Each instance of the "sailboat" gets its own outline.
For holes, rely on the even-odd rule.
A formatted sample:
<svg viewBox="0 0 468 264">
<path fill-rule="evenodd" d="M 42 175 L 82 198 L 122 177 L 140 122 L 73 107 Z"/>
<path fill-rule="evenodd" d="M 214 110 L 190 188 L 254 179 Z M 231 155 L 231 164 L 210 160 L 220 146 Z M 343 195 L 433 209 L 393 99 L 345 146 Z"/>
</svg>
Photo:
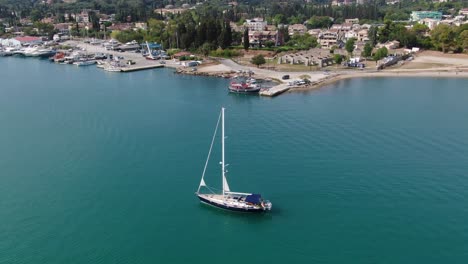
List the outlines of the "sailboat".
<svg viewBox="0 0 468 264">
<path fill-rule="evenodd" d="M 262 198 L 260 194 L 233 192 L 230 190 L 226 175 L 226 167 L 229 166 L 225 164 L 225 135 L 224 114 L 225 108 L 222 108 L 221 111 L 212 140 L 210 148 L 203 172 L 201 180 L 196 194 L 202 203 L 203 203 L 227 210 L 243 212 L 262 212 L 271 210 L 272 206 L 271 202 Z M 204 178 L 218 128 L 221 119 L 221 131 L 222 159 L 221 163 L 222 189 L 222 193 L 217 193 L 205 183 Z M 209 193 L 204 193 L 200 192 L 203 187 L 211 192 Z"/>
<path fill-rule="evenodd" d="M 146 44 L 148 51 L 148 55 L 146 57 L 147 60 L 157 60 L 158 58 L 153 55 L 149 45 L 147 41 L 146 40 Z"/>
</svg>

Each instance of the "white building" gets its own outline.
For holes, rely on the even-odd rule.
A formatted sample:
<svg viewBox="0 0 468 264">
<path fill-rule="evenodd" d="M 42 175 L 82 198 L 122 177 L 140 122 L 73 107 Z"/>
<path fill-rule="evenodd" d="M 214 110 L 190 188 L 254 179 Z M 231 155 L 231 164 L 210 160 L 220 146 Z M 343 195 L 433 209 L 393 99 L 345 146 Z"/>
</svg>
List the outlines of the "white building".
<svg viewBox="0 0 468 264">
<path fill-rule="evenodd" d="M 0 39 L 0 42 L 1 46 L 6 47 L 19 47 L 21 46 L 21 42 L 15 39 Z"/>
<path fill-rule="evenodd" d="M 267 22 L 265 20 L 264 22 L 262 18 L 256 18 L 252 19 L 248 19 L 244 24 L 249 30 L 250 31 L 261 31 L 265 30 L 266 26 L 267 26 Z"/>
<path fill-rule="evenodd" d="M 346 41 L 352 38 L 357 39 L 358 35 L 356 31 L 349 31 L 345 33 L 345 39 Z"/>
</svg>

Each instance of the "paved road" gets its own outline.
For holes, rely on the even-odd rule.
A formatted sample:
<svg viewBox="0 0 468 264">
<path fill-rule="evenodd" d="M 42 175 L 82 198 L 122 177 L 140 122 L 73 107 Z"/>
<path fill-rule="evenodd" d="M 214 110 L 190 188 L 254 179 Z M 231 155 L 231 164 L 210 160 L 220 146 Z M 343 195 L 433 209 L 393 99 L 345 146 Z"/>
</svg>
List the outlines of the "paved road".
<svg viewBox="0 0 468 264">
<path fill-rule="evenodd" d="M 296 72 L 276 71 L 247 66 L 241 65 L 229 59 L 222 59 L 218 61 L 225 66 L 235 71 L 241 70 L 244 71 L 252 71 L 256 74 L 254 75 L 281 80 L 283 75 L 289 75 L 291 79 L 299 79 L 299 76 L 304 75 L 309 75 L 311 81 L 316 81 L 327 76 L 324 72 L 308 71 Z"/>
</svg>

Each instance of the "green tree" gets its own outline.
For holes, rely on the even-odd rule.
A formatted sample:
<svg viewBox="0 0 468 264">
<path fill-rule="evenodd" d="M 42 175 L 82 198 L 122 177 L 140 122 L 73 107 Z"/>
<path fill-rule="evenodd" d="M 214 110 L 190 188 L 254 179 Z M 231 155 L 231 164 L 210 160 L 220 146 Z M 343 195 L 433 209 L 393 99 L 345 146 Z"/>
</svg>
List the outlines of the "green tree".
<svg viewBox="0 0 468 264">
<path fill-rule="evenodd" d="M 378 35 L 378 39 L 381 44 L 390 40 L 390 35 L 392 34 L 393 26 L 393 22 L 390 20 L 386 20 L 384 25 L 383 27 L 379 29 Z"/>
<path fill-rule="evenodd" d="M 312 16 L 307 22 L 307 27 L 310 28 L 314 29 L 315 28 L 329 28 L 333 23 L 328 16 Z"/>
<path fill-rule="evenodd" d="M 434 28 L 431 32 L 431 38 L 436 48 L 441 48 L 444 53 L 453 46 L 455 38 L 455 31 L 449 26 L 445 24 L 440 24 Z"/>
<path fill-rule="evenodd" d="M 349 55 L 351 56 L 354 50 L 355 40 L 354 38 L 349 38 L 351 39 L 348 39 L 345 45 L 345 48 Z"/>
<path fill-rule="evenodd" d="M 53 25 L 49 23 L 36 22 L 32 25 L 36 28 L 37 28 L 39 35 L 48 36 L 50 39 L 56 31 L 55 30 Z"/>
<path fill-rule="evenodd" d="M 213 44 L 208 43 L 204 43 L 199 49 L 199 50 L 205 57 L 208 56 L 211 51 L 215 49 L 215 46 L 214 48 Z"/>
<path fill-rule="evenodd" d="M 414 26 L 413 24 L 412 31 L 414 32 L 418 35 L 423 35 L 429 31 L 429 29 L 426 25 L 418 23 L 417 22 Z"/>
<path fill-rule="evenodd" d="M 369 44 L 371 43 L 366 43 L 363 50 L 362 55 L 365 57 L 370 57 L 372 55 L 372 51 L 373 49 L 371 45 Z"/>
<path fill-rule="evenodd" d="M 383 48 L 378 49 L 376 53 L 374 55 L 374 60 L 376 60 L 376 61 L 381 59 L 387 56 L 388 55 L 388 51 L 386 47 L 381 47 Z"/>
<path fill-rule="evenodd" d="M 277 26 L 279 25 L 277 24 L 285 24 L 287 21 L 283 14 L 276 14 L 273 18 L 272 20 L 274 25 Z"/>
<path fill-rule="evenodd" d="M 40 20 L 44 18 L 44 17 L 40 10 L 36 9 L 34 9 L 33 11 L 32 9 L 30 16 L 32 21 L 35 22 Z"/>
<path fill-rule="evenodd" d="M 268 48 L 270 48 L 274 46 L 276 44 L 272 41 L 267 41 L 263 44 Z"/>
<path fill-rule="evenodd" d="M 378 36 L 378 28 L 375 26 L 371 26 L 368 31 L 368 36 L 371 46 L 373 47 L 377 44 Z"/>
<path fill-rule="evenodd" d="M 459 36 L 459 40 L 461 45 L 464 50 L 468 50 L 468 30 L 465 30 L 461 32 Z"/>
<path fill-rule="evenodd" d="M 221 33 L 218 40 L 219 45 L 222 49 L 226 49 L 227 48 L 231 45 L 232 39 L 232 34 L 230 26 L 228 22 L 224 22 L 223 25 L 223 29 L 222 27 Z"/>
<path fill-rule="evenodd" d="M 249 42 L 249 30 L 247 29 L 245 29 L 243 37 L 243 42 L 244 50 L 248 51 L 250 45 Z"/>
<path fill-rule="evenodd" d="M 287 43 L 287 45 L 292 46 L 300 50 L 307 50 L 315 47 L 319 44 L 318 43 L 316 38 L 307 33 L 306 33 L 302 35 L 298 34 L 294 34 L 291 38 Z"/>
<path fill-rule="evenodd" d="M 403 20 L 407 20 L 410 18 L 409 14 L 402 11 L 400 11 L 388 10 L 384 18 L 384 20 L 390 20 L 394 21 L 397 20 L 401 21 Z"/>
<path fill-rule="evenodd" d="M 339 54 L 334 54 L 334 62 L 337 64 L 341 64 L 343 60 L 343 56 Z"/>
<path fill-rule="evenodd" d="M 256 67 L 259 67 L 261 65 L 266 63 L 266 61 L 263 55 L 259 54 L 260 55 L 257 55 L 253 57 L 252 56 L 251 63 L 258 66 Z"/>
</svg>

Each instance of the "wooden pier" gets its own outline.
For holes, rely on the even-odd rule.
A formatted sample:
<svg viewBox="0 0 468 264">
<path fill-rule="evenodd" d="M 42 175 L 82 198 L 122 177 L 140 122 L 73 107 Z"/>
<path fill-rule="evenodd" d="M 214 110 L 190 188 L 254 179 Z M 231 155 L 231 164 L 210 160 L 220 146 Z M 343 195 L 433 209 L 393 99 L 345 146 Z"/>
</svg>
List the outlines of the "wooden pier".
<svg viewBox="0 0 468 264">
<path fill-rule="evenodd" d="M 160 64 L 156 64 L 154 65 L 137 66 L 133 66 L 122 68 L 121 67 L 121 72 L 131 72 L 135 71 L 151 69 L 158 68 L 162 68 L 165 66 Z"/>
<path fill-rule="evenodd" d="M 288 84 L 279 84 L 279 85 L 260 91 L 259 95 L 266 96 L 272 97 L 278 95 L 287 91 L 291 88 L 290 87 Z"/>
</svg>

